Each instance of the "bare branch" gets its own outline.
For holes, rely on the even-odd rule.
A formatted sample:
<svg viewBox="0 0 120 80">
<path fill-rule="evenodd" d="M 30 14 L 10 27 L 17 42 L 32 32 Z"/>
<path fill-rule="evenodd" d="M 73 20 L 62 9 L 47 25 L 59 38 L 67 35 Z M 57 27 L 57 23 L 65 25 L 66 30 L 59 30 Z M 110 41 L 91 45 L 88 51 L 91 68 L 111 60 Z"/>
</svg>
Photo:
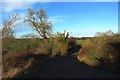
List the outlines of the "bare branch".
<svg viewBox="0 0 120 80">
<path fill-rule="evenodd" d="M 28 15 L 26 21 L 30 23 L 32 26 L 33 27 L 34 27 L 36 31 L 37 31 L 39 35 L 45 39 L 47 39 L 47 38 L 52 30 L 52 24 L 51 23 L 47 21 L 47 16 L 44 10 L 42 9 L 41 8 L 38 12 L 34 12 L 32 9 L 28 9 Z"/>
<path fill-rule="evenodd" d="M 21 19 L 22 18 L 17 17 L 19 16 L 18 12 L 17 14 L 10 16 L 9 17 L 6 21 L 5 19 L 4 22 L 2 24 L 2 37 L 5 38 L 12 38 L 14 35 L 14 30 L 11 28 L 16 27 L 14 25 L 17 21 Z"/>
</svg>

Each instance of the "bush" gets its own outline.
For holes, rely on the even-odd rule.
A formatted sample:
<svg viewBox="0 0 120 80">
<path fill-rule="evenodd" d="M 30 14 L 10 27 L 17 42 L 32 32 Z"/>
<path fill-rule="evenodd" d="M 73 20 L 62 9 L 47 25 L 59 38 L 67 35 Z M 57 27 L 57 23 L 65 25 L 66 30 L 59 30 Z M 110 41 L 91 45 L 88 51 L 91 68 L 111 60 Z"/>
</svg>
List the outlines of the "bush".
<svg viewBox="0 0 120 80">
<path fill-rule="evenodd" d="M 111 42 L 114 43 L 116 42 L 114 38 L 114 36 L 100 36 L 102 37 L 97 37 L 93 39 L 93 43 L 96 44 L 96 48 L 97 48 L 101 57 L 109 63 L 116 62 L 116 61 L 118 57 L 118 53 L 113 46 L 110 45 Z M 113 59 L 114 56 L 114 61 Z M 112 59 L 111 57 L 112 55 Z"/>
<path fill-rule="evenodd" d="M 78 57 L 77 55 L 78 60 L 87 64 L 91 66 L 98 66 L 100 64 L 96 58 L 101 56 L 99 54 L 99 53 L 96 47 L 92 42 L 90 39 L 86 39 L 88 40 L 84 40 L 81 44 L 82 48 L 83 47 L 80 51 Z"/>
<path fill-rule="evenodd" d="M 102 58 L 104 62 L 102 63 L 115 63 L 118 59 L 118 53 L 114 48 L 114 47 L 109 44 L 112 42 L 114 42 L 118 40 L 118 38 L 115 38 L 115 37 L 111 35 L 112 36 L 104 35 L 103 36 L 99 36 L 92 38 L 94 39 L 89 39 L 82 41 L 81 45 L 83 48 L 79 55 L 78 54 L 78 59 L 83 62 L 88 63 L 86 64 L 93 66 L 91 65 L 96 66 L 100 64 L 96 61 L 100 61 L 101 57 Z M 97 65 L 93 65 L 95 64 L 94 62 L 98 63 Z"/>
<path fill-rule="evenodd" d="M 69 47 L 67 37 L 66 39 L 65 33 L 62 34 L 58 33 L 60 34 L 56 34 L 54 38 L 52 38 L 45 40 L 42 46 L 45 50 L 46 48 L 47 53 L 51 55 L 51 56 L 62 55 L 66 55 L 67 51 Z"/>
</svg>

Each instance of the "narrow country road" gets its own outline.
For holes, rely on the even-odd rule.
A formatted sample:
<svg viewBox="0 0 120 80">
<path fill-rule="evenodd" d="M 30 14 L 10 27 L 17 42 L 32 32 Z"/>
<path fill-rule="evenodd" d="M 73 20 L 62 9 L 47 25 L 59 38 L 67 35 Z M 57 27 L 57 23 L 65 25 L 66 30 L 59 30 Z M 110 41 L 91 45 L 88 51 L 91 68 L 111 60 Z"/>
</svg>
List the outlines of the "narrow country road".
<svg viewBox="0 0 120 80">
<path fill-rule="evenodd" d="M 41 73 L 36 77 L 43 78 L 117 78 L 119 77 L 112 74 L 105 72 L 106 71 L 97 70 L 91 67 L 81 63 L 74 57 L 70 55 L 66 57 L 58 57 L 55 59 L 53 59 L 49 61 L 45 64 L 44 65 L 41 70 L 42 71 L 38 71 Z"/>
<path fill-rule="evenodd" d="M 54 58 L 51 58 L 47 55 L 35 54 L 37 55 L 31 55 L 31 56 L 34 60 L 30 67 L 26 69 L 21 71 L 21 72 L 14 76 L 16 77 L 13 78 L 119 78 L 119 76 L 117 75 L 112 74 L 104 71 L 103 70 L 99 70 L 89 66 L 78 61 L 77 58 L 72 55 L 72 53 L 76 53 L 74 51 L 70 53 L 66 56 L 58 56 Z M 78 47 L 78 50 L 76 50 L 77 52 L 80 48 Z"/>
</svg>

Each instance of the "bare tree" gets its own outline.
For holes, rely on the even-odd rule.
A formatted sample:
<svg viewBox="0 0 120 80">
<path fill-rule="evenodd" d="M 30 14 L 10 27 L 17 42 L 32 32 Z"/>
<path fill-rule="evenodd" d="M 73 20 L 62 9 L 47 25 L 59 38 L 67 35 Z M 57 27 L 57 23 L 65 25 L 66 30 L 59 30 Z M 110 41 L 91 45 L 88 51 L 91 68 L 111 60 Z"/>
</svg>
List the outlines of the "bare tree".
<svg viewBox="0 0 120 80">
<path fill-rule="evenodd" d="M 14 36 L 14 32 L 13 27 L 15 27 L 15 23 L 22 18 L 17 17 L 19 16 L 18 12 L 17 14 L 10 16 L 9 17 L 6 21 L 5 19 L 4 22 L 2 24 L 2 31 L 1 29 L 2 38 L 13 38 Z"/>
<path fill-rule="evenodd" d="M 38 10 L 40 11 L 35 12 L 31 9 L 28 9 L 28 15 L 26 20 L 24 20 L 28 22 L 32 25 L 33 29 L 34 27 L 35 29 L 39 34 L 39 35 L 45 39 L 46 39 L 51 35 L 52 31 L 52 26 L 51 22 L 49 22 L 46 14 L 44 10 L 42 9 Z"/>
</svg>

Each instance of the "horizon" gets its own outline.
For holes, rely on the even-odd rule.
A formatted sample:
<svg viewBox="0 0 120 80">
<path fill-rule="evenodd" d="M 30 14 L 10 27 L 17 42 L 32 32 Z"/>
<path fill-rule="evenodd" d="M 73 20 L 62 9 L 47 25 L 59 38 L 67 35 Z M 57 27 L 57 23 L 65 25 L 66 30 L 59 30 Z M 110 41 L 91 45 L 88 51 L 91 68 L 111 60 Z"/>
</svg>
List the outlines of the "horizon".
<svg viewBox="0 0 120 80">
<path fill-rule="evenodd" d="M 28 11 L 26 10 L 29 8 L 34 9 L 32 10 L 37 11 L 41 8 L 43 8 L 45 10 L 48 17 L 48 20 L 52 22 L 53 26 L 53 32 L 64 32 L 64 30 L 65 30 L 72 33 L 71 34 L 70 36 L 77 37 L 94 37 L 97 31 L 98 32 L 105 32 L 109 30 L 111 30 L 115 33 L 118 33 L 118 2 L 43 2 L 45 3 L 39 2 L 24 2 L 24 4 L 19 2 L 2 2 L 2 19 L 1 21 L 0 19 L 0 24 L 2 24 L 2 21 L 8 17 L 8 16 L 16 13 L 20 13 L 22 19 L 14 29 L 16 33 L 16 38 L 21 38 L 22 35 L 29 33 L 33 33 L 37 34 L 27 23 L 23 23 L 22 21 L 25 17 Z"/>
</svg>

